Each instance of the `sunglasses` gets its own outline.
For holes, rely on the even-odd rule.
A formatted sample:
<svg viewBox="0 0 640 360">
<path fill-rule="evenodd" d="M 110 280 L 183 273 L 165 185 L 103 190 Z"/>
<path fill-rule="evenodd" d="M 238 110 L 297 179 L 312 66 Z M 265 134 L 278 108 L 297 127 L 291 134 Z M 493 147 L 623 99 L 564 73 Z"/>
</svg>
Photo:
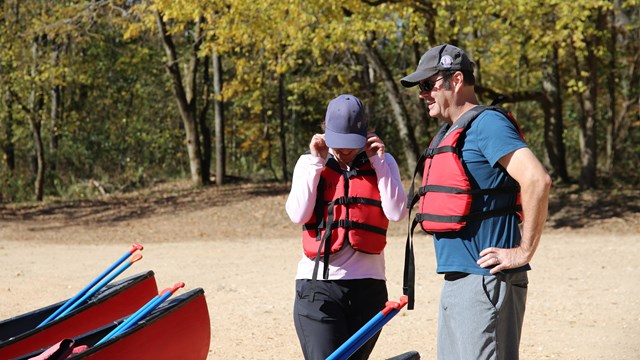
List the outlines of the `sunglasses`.
<svg viewBox="0 0 640 360">
<path fill-rule="evenodd" d="M 438 80 L 444 79 L 444 76 L 443 76 L 436 79 L 432 82 L 428 81 L 430 80 L 425 80 L 422 82 L 418 83 L 419 88 L 421 92 L 431 92 L 433 89 Z"/>
</svg>

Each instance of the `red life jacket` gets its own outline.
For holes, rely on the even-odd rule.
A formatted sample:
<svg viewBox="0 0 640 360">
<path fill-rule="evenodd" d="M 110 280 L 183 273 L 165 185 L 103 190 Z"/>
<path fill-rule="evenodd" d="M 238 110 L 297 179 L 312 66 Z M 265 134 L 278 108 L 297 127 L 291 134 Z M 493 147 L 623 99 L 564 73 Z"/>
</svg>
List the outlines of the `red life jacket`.
<svg viewBox="0 0 640 360">
<path fill-rule="evenodd" d="M 423 155 L 424 160 L 423 181 L 417 195 L 420 199 L 419 210 L 415 218 L 425 232 L 431 233 L 440 232 L 459 231 L 471 220 L 483 219 L 515 212 L 519 214 L 522 221 L 519 186 L 484 189 L 473 189 L 460 158 L 461 150 L 458 145 L 458 141 L 478 115 L 486 110 L 498 111 L 510 120 L 520 130 L 512 115 L 502 108 L 496 107 L 477 106 L 467 112 L 451 126 L 446 125 L 441 129 Z M 471 212 L 473 197 L 497 193 L 517 193 L 517 202 L 511 207 L 489 211 L 483 211 Z M 412 205 L 416 203 L 414 198 Z"/>
<path fill-rule="evenodd" d="M 320 255 L 327 256 L 340 250 L 347 240 L 355 250 L 372 254 L 380 254 L 386 245 L 386 233 L 389 221 L 383 212 L 376 174 L 364 152 L 355 157 L 350 171 L 342 170 L 334 157 L 330 155 L 318 185 L 316 202 L 314 213 L 309 221 L 303 227 L 303 247 L 305 255 L 310 258 L 314 258 Z"/>
<path fill-rule="evenodd" d="M 477 106 L 464 113 L 452 126 L 447 124 L 442 127 L 418 161 L 413 176 L 414 180 L 422 161 L 424 165 L 422 185 L 415 196 L 413 181 L 409 192 L 410 210 L 416 202 L 420 201 L 419 210 L 415 217 L 410 225 L 405 252 L 405 260 L 403 286 L 403 293 L 408 296 L 408 310 L 413 309 L 414 297 L 415 268 L 412 239 L 415 226 L 419 223 L 423 230 L 429 233 L 460 231 L 469 221 L 484 219 L 516 212 L 522 221 L 519 186 L 484 189 L 473 189 L 460 158 L 461 152 L 458 141 L 474 120 L 485 110 L 492 110 L 501 113 L 514 124 L 523 138 L 522 134 L 517 123 L 511 114 L 501 107 L 495 106 Z M 488 211 L 471 212 L 473 197 L 497 193 L 517 193 L 517 202 L 510 207 Z"/>
</svg>

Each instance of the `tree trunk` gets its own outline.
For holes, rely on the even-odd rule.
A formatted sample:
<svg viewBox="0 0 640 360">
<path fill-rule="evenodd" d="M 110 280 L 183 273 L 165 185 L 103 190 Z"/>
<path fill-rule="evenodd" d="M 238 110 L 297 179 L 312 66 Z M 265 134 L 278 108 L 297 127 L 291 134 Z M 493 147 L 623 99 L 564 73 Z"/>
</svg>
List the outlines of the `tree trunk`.
<svg viewBox="0 0 640 360">
<path fill-rule="evenodd" d="M 194 96 L 189 102 L 187 91 L 192 95 L 195 91 L 195 81 L 192 80 L 194 68 L 197 66 L 197 60 L 191 63 L 189 70 L 191 73 L 187 74 L 187 83 L 192 86 L 186 89 L 183 84 L 175 47 L 172 37 L 168 32 L 161 14 L 157 11 L 155 13 L 160 36 L 167 58 L 165 66 L 168 73 L 172 80 L 173 90 L 178 106 L 185 130 L 186 143 L 189 159 L 192 181 L 195 186 L 203 186 L 202 171 L 202 159 L 195 111 Z M 193 53 L 197 53 L 197 49 L 191 53 L 193 58 Z M 200 44 L 196 43 L 194 48 Z"/>
<path fill-rule="evenodd" d="M 281 158 L 282 180 L 283 182 L 287 182 L 289 179 L 287 167 L 287 153 L 286 142 L 285 119 L 285 101 L 284 78 L 284 74 L 280 74 L 278 80 L 278 92 L 279 114 L 280 122 L 279 135 L 279 139 L 281 146 Z"/>
<path fill-rule="evenodd" d="M 588 89 L 583 96 L 584 106 L 583 105 L 584 112 L 580 126 L 581 131 L 580 134 L 581 160 L 581 168 L 580 185 L 585 188 L 592 188 L 595 186 L 597 162 L 596 153 L 597 155 L 596 140 L 596 106 L 595 102 L 597 98 L 597 82 L 595 78 L 596 70 L 594 67 L 590 66 L 592 72 L 589 76 Z M 590 59 L 589 62 L 591 62 L 595 59 Z"/>
<path fill-rule="evenodd" d="M 211 87 L 211 79 L 209 65 L 209 59 L 207 55 L 203 60 L 204 69 L 203 70 L 203 105 L 199 115 L 199 123 L 202 142 L 202 179 L 205 184 L 210 184 L 212 147 L 211 138 L 211 130 L 207 121 L 207 116 L 210 105 Z"/>
<path fill-rule="evenodd" d="M 616 44 L 617 32 L 615 26 L 615 16 L 613 11 L 609 11 L 608 18 L 610 19 L 609 28 L 609 68 L 607 74 L 607 84 L 610 101 L 609 102 L 609 122 L 607 120 L 605 142 L 605 161 L 604 168 L 607 173 L 611 172 L 613 166 L 614 150 L 614 146 L 616 114 L 616 91 L 615 80 L 617 71 L 616 68 L 617 57 L 616 50 Z"/>
<path fill-rule="evenodd" d="M 568 183 L 570 179 L 567 171 L 566 154 L 563 136 L 564 127 L 563 122 L 562 101 L 560 91 L 560 77 L 558 61 L 558 50 L 556 46 L 553 51 L 550 59 L 546 61 L 543 67 L 542 86 L 545 93 L 545 103 L 541 104 L 545 114 L 544 131 L 544 137 L 549 166 L 553 169 L 553 171 L 564 183 Z"/>
<path fill-rule="evenodd" d="M 37 90 L 37 85 L 33 85 L 30 93 L 29 102 L 29 111 L 28 115 L 31 127 L 34 143 L 36 163 L 36 173 L 34 185 L 35 189 L 35 196 L 37 201 L 42 201 L 44 193 L 45 164 L 44 149 L 41 133 L 41 122 L 40 115 L 43 105 L 43 101 L 42 94 Z M 39 56 L 39 40 L 37 37 L 33 40 L 32 49 L 32 60 L 31 75 L 34 79 L 37 75 Z"/>
<path fill-rule="evenodd" d="M 416 138 L 421 139 L 425 138 L 429 140 L 435 135 L 442 123 L 438 119 L 430 117 L 428 108 L 425 102 L 420 100 L 418 103 L 419 112 L 418 122 L 415 127 L 415 134 Z M 436 21 L 432 20 L 438 18 L 436 4 L 431 1 L 413 3 L 414 9 L 424 14 L 424 31 L 428 40 L 428 44 L 437 44 L 440 42 L 436 34 Z M 414 61 L 413 68 L 417 66 L 421 57 L 427 49 L 422 48 L 425 44 L 421 42 L 413 42 L 412 49 Z M 420 149 L 426 148 L 427 144 L 419 145 Z"/>
<path fill-rule="evenodd" d="M 623 67 L 626 73 L 620 80 L 622 91 L 621 107 L 616 113 L 613 130 L 613 149 L 612 154 L 614 163 L 617 161 L 625 150 L 629 150 L 626 143 L 631 129 L 634 123 L 638 123 L 640 120 L 638 109 L 640 108 L 640 93 L 636 90 L 640 88 L 640 74 L 637 69 L 640 69 L 640 49 L 633 49 L 634 55 L 623 61 Z M 633 47 L 638 45 L 629 45 Z"/>
<path fill-rule="evenodd" d="M 420 151 L 415 135 L 414 131 L 410 130 L 409 117 L 397 85 L 397 81 L 393 78 L 391 72 L 375 49 L 365 44 L 363 47 L 366 56 L 368 60 L 381 77 L 386 90 L 387 97 L 392 109 L 395 122 L 404 150 L 404 154 L 409 173 L 415 169 L 417 161 L 417 155 Z"/>
<path fill-rule="evenodd" d="M 216 185 L 224 185 L 224 180 L 226 168 L 226 154 L 224 130 L 224 115 L 223 108 L 222 85 L 222 68 L 220 59 L 215 49 L 213 49 L 212 54 L 213 81 L 214 101 L 215 144 L 216 158 Z"/>
<path fill-rule="evenodd" d="M 272 157 L 272 149 L 271 128 L 270 119 L 267 115 L 266 109 L 263 107 L 262 112 L 261 110 L 260 117 L 263 122 L 263 140 L 265 144 L 266 150 L 266 156 L 267 166 L 273 175 L 274 178 L 277 178 L 277 173 L 273 166 Z"/>
<path fill-rule="evenodd" d="M 634 106 L 637 110 L 640 99 L 637 89 L 640 89 L 640 76 L 638 72 L 640 65 L 640 32 L 628 30 L 633 28 L 629 14 L 637 11 L 637 9 L 623 9 L 621 0 L 616 0 L 614 9 L 611 15 L 610 44 L 610 70 L 608 80 L 609 92 L 611 97 L 609 113 L 611 118 L 607 128 L 607 148 L 605 168 L 610 171 L 614 169 L 624 152 L 628 150 L 626 142 L 629 134 L 629 130 L 633 120 Z M 618 92 L 611 92 L 617 88 Z"/>
<path fill-rule="evenodd" d="M 8 89 L 5 93 L 6 116 L 4 118 L 5 120 L 0 119 L 2 130 L 5 136 L 5 141 L 2 145 L 2 149 L 5 157 L 5 163 L 10 172 L 13 173 L 15 169 L 15 145 L 13 139 L 14 135 L 13 134 L 13 98 L 10 91 Z"/>
<path fill-rule="evenodd" d="M 59 85 L 54 85 L 50 92 L 51 93 L 50 106 L 50 125 L 49 129 L 50 133 L 49 150 L 50 157 L 49 158 L 49 168 L 51 169 L 51 173 L 55 174 L 57 167 L 57 153 L 59 145 L 59 128 L 62 117 L 62 87 Z M 51 65 L 54 69 L 58 67 L 60 51 L 60 46 L 55 43 L 51 59 Z"/>
<path fill-rule="evenodd" d="M 595 184 L 595 168 L 596 164 L 595 153 L 595 112 L 594 103 L 596 91 L 592 88 L 597 85 L 592 82 L 592 73 L 585 79 L 586 91 L 576 93 L 578 98 L 578 102 L 580 110 L 579 121 L 579 136 L 580 156 L 581 172 L 579 182 L 581 187 L 586 188 L 592 188 Z M 574 53 L 575 68 L 577 73 L 577 78 L 580 79 L 580 73 L 581 69 L 579 61 Z M 587 59 L 588 67 L 591 60 Z"/>
<path fill-rule="evenodd" d="M 581 151 L 581 167 L 580 186 L 583 188 L 592 188 L 596 186 L 597 170 L 597 137 L 596 120 L 597 107 L 598 83 L 599 63 L 598 58 L 594 51 L 601 43 L 600 39 L 596 35 L 592 35 L 589 47 L 585 58 L 586 64 L 586 68 L 588 75 L 585 79 L 586 89 L 581 96 L 583 113 L 580 120 L 580 135 L 579 140 Z M 604 17 L 599 8 L 594 16 L 596 27 L 601 30 L 604 23 Z M 580 69 L 577 65 L 576 69 Z"/>
</svg>

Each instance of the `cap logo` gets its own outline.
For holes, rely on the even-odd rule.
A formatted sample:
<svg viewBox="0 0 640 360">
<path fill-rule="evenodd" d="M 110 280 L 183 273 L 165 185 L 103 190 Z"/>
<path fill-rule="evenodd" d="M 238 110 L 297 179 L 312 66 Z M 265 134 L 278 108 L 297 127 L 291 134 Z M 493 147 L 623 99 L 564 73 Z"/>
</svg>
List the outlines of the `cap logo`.
<svg viewBox="0 0 640 360">
<path fill-rule="evenodd" d="M 453 58 L 449 55 L 444 55 L 440 60 L 440 66 L 444 68 L 451 68 L 453 63 Z"/>
</svg>

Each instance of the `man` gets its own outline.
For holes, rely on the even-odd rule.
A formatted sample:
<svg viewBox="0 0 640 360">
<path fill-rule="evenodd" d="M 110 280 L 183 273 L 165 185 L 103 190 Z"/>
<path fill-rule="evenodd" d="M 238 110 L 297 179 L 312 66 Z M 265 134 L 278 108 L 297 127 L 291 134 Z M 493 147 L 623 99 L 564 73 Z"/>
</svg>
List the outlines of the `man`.
<svg viewBox="0 0 640 360">
<path fill-rule="evenodd" d="M 438 273 L 445 274 L 440 303 L 438 330 L 438 358 L 450 360 L 487 359 L 518 359 L 520 337 L 525 309 L 529 264 L 538 246 L 546 218 L 551 180 L 545 169 L 523 140 L 516 125 L 502 112 L 480 107 L 474 88 L 473 64 L 462 50 L 448 43 L 430 49 L 422 56 L 416 71 L 400 80 L 404 87 L 420 86 L 419 97 L 426 102 L 430 116 L 447 123 L 430 147 L 426 162 L 418 221 L 424 230 L 433 234 Z M 464 191 L 450 191 L 459 187 Z"/>
</svg>

